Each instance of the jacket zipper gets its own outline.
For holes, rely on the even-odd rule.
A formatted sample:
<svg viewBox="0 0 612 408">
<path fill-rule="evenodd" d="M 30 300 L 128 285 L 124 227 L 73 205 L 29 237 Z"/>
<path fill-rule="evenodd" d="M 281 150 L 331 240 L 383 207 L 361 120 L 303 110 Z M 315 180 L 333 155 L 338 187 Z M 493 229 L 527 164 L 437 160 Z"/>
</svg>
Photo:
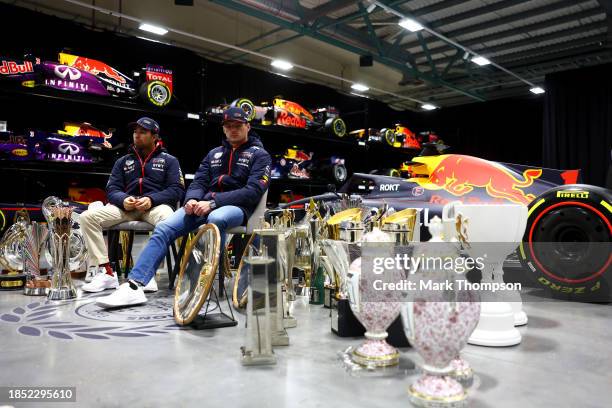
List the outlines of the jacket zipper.
<svg viewBox="0 0 612 408">
<path fill-rule="evenodd" d="M 143 180 L 145 176 L 145 165 L 152 155 L 156 150 L 157 150 L 158 146 L 157 144 L 154 148 L 148 155 L 145 159 L 143 163 L 143 161 L 135 148 L 133 149 L 141 165 L 141 178 L 139 178 L 139 189 L 141 197 L 142 195 L 142 188 Z"/>
</svg>

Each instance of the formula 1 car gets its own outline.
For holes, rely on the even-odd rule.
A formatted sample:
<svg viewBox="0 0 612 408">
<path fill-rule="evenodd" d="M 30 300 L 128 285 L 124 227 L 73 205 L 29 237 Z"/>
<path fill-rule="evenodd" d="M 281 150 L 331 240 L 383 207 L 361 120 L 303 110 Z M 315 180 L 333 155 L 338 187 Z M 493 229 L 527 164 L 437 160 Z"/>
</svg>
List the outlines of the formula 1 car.
<svg viewBox="0 0 612 408">
<path fill-rule="evenodd" d="M 421 239 L 430 239 L 427 227 L 432 217 L 440 216 L 444 204 L 457 200 L 467 203 L 489 203 L 493 204 L 516 203 L 528 206 L 528 219 L 525 235 L 518 251 L 518 258 L 528 276 L 554 296 L 582 300 L 612 301 L 612 249 L 612 191 L 599 187 L 575 183 L 580 181 L 580 170 L 560 170 L 494 162 L 472 156 L 453 154 L 413 157 L 413 177 L 409 179 L 355 173 L 339 191 L 343 193 L 361 195 L 364 206 L 379 207 L 385 203 L 397 210 L 408 208 L 421 208 Z M 337 193 L 328 193 L 282 205 L 281 208 L 295 208 L 310 201 L 334 201 L 340 198 Z"/>
<path fill-rule="evenodd" d="M 346 123 L 340 118 L 339 113 L 334 107 L 327 107 L 310 110 L 304 108 L 300 104 L 277 97 L 273 99 L 271 104 L 263 103 L 259 106 L 254 105 L 249 99 L 243 98 L 234 100 L 231 104 L 221 105 L 215 107 L 209 108 L 207 112 L 208 116 L 215 116 L 220 117 L 225 109 L 229 107 L 240 107 L 248 113 L 249 121 L 258 120 L 263 126 L 274 125 L 286 127 L 327 131 L 338 137 L 344 137 L 346 133 Z"/>
<path fill-rule="evenodd" d="M 109 141 L 113 134 L 114 129 L 104 132 L 87 123 L 67 122 L 63 129 L 56 133 L 37 130 L 31 130 L 25 135 L 16 136 L 9 132 L 0 132 L 0 158 L 11 160 L 35 160 L 63 162 L 97 163 L 106 161 L 110 163 L 119 153 L 125 145 L 121 144 L 114 147 Z"/>
<path fill-rule="evenodd" d="M 405 126 L 398 124 L 393 128 L 383 128 L 379 130 L 374 128 L 362 129 L 358 129 L 350 132 L 351 135 L 359 140 L 366 139 L 367 142 L 374 143 L 386 143 L 391 146 L 398 148 L 415 149 L 420 149 L 423 142 L 433 142 L 437 141 L 437 135 L 433 132 L 429 131 L 421 132 L 418 135 Z"/>
<path fill-rule="evenodd" d="M 135 74 L 136 79 L 131 78 L 103 62 L 93 59 L 60 52 L 58 62 L 42 61 L 38 58 L 27 56 L 22 60 L 4 57 L 0 57 L 0 78 L 18 81 L 25 87 L 43 87 L 89 94 L 134 99 L 139 98 L 157 107 L 163 107 L 170 103 L 172 95 L 172 71 L 159 66 L 148 65 Z"/>
<path fill-rule="evenodd" d="M 336 156 L 324 158 L 315 158 L 313 153 L 306 153 L 305 151 L 294 149 L 287 149 L 283 155 L 278 155 L 274 158 L 271 171 L 271 178 L 281 179 L 284 178 L 307 179 L 326 179 L 338 184 L 342 184 L 347 178 L 347 172 L 344 159 Z"/>
</svg>

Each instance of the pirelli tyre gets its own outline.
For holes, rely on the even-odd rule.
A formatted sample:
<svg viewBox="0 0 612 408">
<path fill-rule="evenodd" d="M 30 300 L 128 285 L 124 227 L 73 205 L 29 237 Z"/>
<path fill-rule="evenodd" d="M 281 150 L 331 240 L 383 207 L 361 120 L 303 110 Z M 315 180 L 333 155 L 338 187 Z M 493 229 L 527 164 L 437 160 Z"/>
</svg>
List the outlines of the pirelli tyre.
<svg viewBox="0 0 612 408">
<path fill-rule="evenodd" d="M 554 188 L 533 200 L 529 207 L 528 219 L 524 238 L 519 248 L 519 257 L 529 276 L 548 291 L 553 297 L 577 300 L 606 302 L 612 300 L 610 291 L 612 276 L 612 191 L 594 186 L 576 184 Z"/>
<path fill-rule="evenodd" d="M 396 140 L 395 129 L 383 128 L 380 132 L 384 139 L 388 145 L 392 146 L 395 144 Z"/>
<path fill-rule="evenodd" d="M 140 97 L 144 100 L 158 107 L 162 107 L 167 105 L 171 102 L 172 93 L 170 89 L 165 82 L 154 80 L 152 81 L 148 81 L 144 83 L 140 86 L 139 93 Z"/>
<path fill-rule="evenodd" d="M 249 122 L 253 120 L 254 119 L 256 115 L 256 111 L 254 103 L 250 100 L 246 98 L 235 99 L 231 104 L 231 106 L 235 107 L 239 107 L 243 109 L 247 114 L 247 119 Z"/>
<path fill-rule="evenodd" d="M 335 136 L 340 137 L 345 137 L 347 130 L 346 125 L 343 119 L 337 117 L 335 118 L 329 118 L 326 120 L 324 125 L 325 129 L 330 130 Z"/>
</svg>

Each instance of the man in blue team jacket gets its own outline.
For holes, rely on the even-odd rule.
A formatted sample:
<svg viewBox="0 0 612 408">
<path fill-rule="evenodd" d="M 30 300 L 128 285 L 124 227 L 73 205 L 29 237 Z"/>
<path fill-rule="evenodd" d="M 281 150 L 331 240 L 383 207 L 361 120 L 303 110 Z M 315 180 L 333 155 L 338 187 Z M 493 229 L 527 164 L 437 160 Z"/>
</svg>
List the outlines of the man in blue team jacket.
<svg viewBox="0 0 612 408">
<path fill-rule="evenodd" d="M 89 263 L 96 269 L 90 278 L 92 280 L 81 288 L 89 292 L 100 292 L 106 289 L 119 287 L 117 276 L 110 266 L 102 229 L 126 221 L 142 220 L 154 225 L 172 215 L 177 203 L 181 201 L 184 193 L 184 182 L 178 160 L 167 153 L 159 139 L 159 124 L 151 118 L 143 117 L 133 124 L 133 143 L 128 154 L 117 160 L 114 165 L 106 189 L 109 202 L 105 207 L 84 211 L 80 217 L 80 223 L 88 249 Z M 153 279 L 146 291 L 157 291 L 156 283 Z"/>
<path fill-rule="evenodd" d="M 245 112 L 239 108 L 228 108 L 223 115 L 223 130 L 226 137 L 222 145 L 210 151 L 203 160 L 186 194 L 184 206 L 166 220 L 157 225 L 149 241 L 129 275 L 129 280 L 120 286 L 118 290 L 109 296 L 98 298 L 97 304 L 102 307 L 114 307 L 141 304 L 147 300 L 143 290 L 155 273 L 167 250 L 169 244 L 178 237 L 184 235 L 205 223 L 213 223 L 219 228 L 221 236 L 221 249 L 225 245 L 225 230 L 245 224 L 268 187 L 271 159 L 258 138 L 251 130 Z"/>
</svg>

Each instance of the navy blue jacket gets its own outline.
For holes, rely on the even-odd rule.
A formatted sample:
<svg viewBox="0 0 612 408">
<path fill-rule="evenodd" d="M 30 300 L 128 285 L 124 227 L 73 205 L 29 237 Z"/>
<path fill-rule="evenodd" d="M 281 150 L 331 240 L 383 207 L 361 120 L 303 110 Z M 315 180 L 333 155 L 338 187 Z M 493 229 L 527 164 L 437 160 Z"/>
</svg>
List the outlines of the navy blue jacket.
<svg viewBox="0 0 612 408">
<path fill-rule="evenodd" d="M 149 197 L 154 207 L 165 203 L 175 209 L 177 203 L 181 201 L 184 193 L 184 181 L 178 159 L 171 155 L 158 143 L 155 148 L 146 158 L 142 158 L 134 147 L 130 147 L 129 153 L 116 161 L 113 167 L 106 189 L 109 202 L 123 209 L 123 202 L 128 196 L 143 197 Z"/>
<path fill-rule="evenodd" d="M 234 149 L 225 139 L 222 145 L 210 151 L 202 161 L 187 191 L 185 198 L 185 203 L 191 199 L 209 201 L 213 199 L 217 207 L 232 205 L 241 208 L 245 215 L 244 222 L 251 215 L 269 185 L 271 158 L 269 154 L 265 151 L 261 142 L 254 132 L 250 132 L 247 142 Z"/>
</svg>

